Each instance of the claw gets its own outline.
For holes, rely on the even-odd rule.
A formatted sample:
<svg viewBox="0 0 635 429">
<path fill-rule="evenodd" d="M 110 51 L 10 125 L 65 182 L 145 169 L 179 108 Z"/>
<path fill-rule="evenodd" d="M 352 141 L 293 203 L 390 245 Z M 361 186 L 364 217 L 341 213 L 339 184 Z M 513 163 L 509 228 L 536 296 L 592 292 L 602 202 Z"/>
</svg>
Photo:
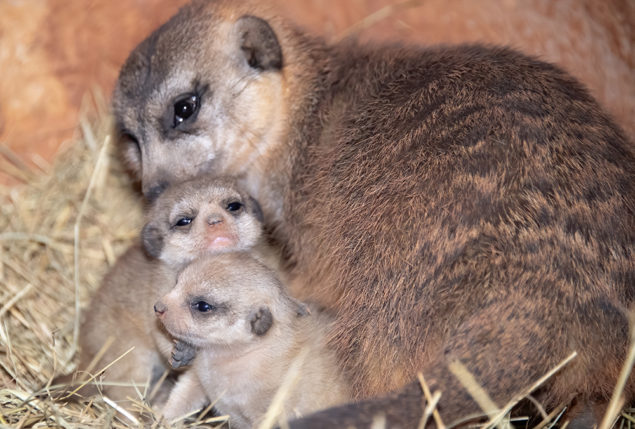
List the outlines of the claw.
<svg viewBox="0 0 635 429">
<path fill-rule="evenodd" d="M 174 370 L 188 365 L 192 362 L 196 354 L 196 351 L 194 347 L 184 342 L 176 340 L 172 351 L 171 356 L 170 364 Z"/>
</svg>

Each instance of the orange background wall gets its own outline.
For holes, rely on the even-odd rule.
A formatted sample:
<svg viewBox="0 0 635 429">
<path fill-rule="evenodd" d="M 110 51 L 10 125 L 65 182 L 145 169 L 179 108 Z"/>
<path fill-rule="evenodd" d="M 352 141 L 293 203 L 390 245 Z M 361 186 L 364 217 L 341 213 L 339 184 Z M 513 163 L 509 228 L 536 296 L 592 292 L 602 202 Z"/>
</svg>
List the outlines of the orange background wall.
<svg viewBox="0 0 635 429">
<path fill-rule="evenodd" d="M 454 43 L 477 41 L 509 45 L 559 64 L 584 82 L 631 136 L 635 136 L 635 2 L 627 0 L 358 0 L 269 0 L 283 14 L 315 33 L 333 41 L 352 32 L 359 32 L 364 40 L 401 40 L 423 44 Z M 177 10 L 184 0 L 0 0 L 0 142 L 28 161 L 36 154 L 50 160 L 62 141 L 71 137 L 76 128 L 82 98 L 93 88 L 98 87 L 109 97 L 121 65 L 131 49 L 153 29 Z"/>
</svg>

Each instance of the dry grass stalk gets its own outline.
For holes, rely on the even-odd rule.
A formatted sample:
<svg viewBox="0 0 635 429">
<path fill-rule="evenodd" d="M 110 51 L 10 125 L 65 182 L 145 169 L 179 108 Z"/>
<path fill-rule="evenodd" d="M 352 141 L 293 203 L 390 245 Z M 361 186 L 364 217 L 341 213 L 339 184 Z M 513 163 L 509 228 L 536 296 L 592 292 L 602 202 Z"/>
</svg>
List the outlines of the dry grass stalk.
<svg viewBox="0 0 635 429">
<path fill-rule="evenodd" d="M 450 370 L 457 378 L 476 402 L 481 408 L 486 416 L 491 417 L 496 416 L 500 411 L 500 409 L 465 366 L 458 361 L 453 361 L 448 366 Z M 496 426 L 502 429 L 506 429 L 511 428 L 509 421 L 505 421 L 503 422 L 499 422 Z"/>
<path fill-rule="evenodd" d="M 423 374 L 419 372 L 417 375 L 418 379 L 423 391 L 425 400 L 428 405 L 426 407 L 419 426 L 419 429 L 423 429 L 425 426 L 429 416 L 425 411 L 431 408 L 433 417 L 436 425 L 437 429 L 445 429 L 445 426 L 437 409 L 436 410 L 436 406 L 441 396 L 441 392 L 435 392 L 436 402 L 433 398 L 430 391 L 428 386 L 424 379 Z"/>
<path fill-rule="evenodd" d="M 266 413 L 257 429 L 271 429 L 278 421 L 283 429 L 287 424 L 287 418 L 290 416 L 285 416 L 284 409 L 284 404 L 287 399 L 292 393 L 301 376 L 300 372 L 302 367 L 307 359 L 309 350 L 305 347 L 292 362 Z"/>
<path fill-rule="evenodd" d="M 619 415 L 624 405 L 624 401 L 622 394 L 635 362 L 635 327 L 632 327 L 631 332 L 631 345 L 628 357 L 621 371 L 620 376 L 616 385 L 612 399 L 607 410 L 599 428 L 600 429 L 609 429 L 613 424 Z"/>
<path fill-rule="evenodd" d="M 370 426 L 370 429 L 386 429 L 386 417 L 384 413 L 381 413 L 374 416 Z"/>
<path fill-rule="evenodd" d="M 424 410 L 423 416 L 420 422 L 419 429 L 423 429 L 427 423 L 429 417 L 435 412 L 439 413 L 436 409 L 438 403 L 441 397 L 441 392 L 437 391 L 430 400 L 426 406 Z"/>
<path fill-rule="evenodd" d="M 567 357 L 542 377 L 520 393 L 515 396 L 506 404 L 500 409 L 465 366 L 458 361 L 453 362 L 449 364 L 449 369 L 453 373 L 474 399 L 489 419 L 482 427 L 487 428 L 497 427 L 502 428 L 511 428 L 511 424 L 508 416 L 513 407 L 522 400 L 526 398 L 556 373 L 565 366 L 577 356 L 577 352 L 574 351 Z"/>
<path fill-rule="evenodd" d="M 73 339 L 70 357 L 74 356 L 78 346 L 80 319 L 80 301 L 79 297 L 80 291 L 80 283 L 79 279 L 80 273 L 80 267 L 79 263 L 80 257 L 79 253 L 80 243 L 80 226 L 93 190 L 95 186 L 96 179 L 101 173 L 102 166 L 104 162 L 111 138 L 107 135 L 97 157 L 95 167 L 90 177 L 90 180 L 85 194 L 82 200 L 76 219 L 74 226 L 74 251 L 73 255 L 74 265 L 75 309 L 75 314 L 73 330 Z M 86 136 L 85 141 L 89 142 L 94 140 L 94 136 L 92 132 L 83 131 Z M 84 125 L 82 129 L 90 130 L 89 125 Z M 86 123 L 85 119 L 82 124 Z"/>
<path fill-rule="evenodd" d="M 556 408 L 549 414 L 543 418 L 543 420 L 533 429 L 541 429 L 549 425 L 553 425 L 555 421 L 557 422 L 566 409 L 566 404 L 562 404 Z"/>
<path fill-rule="evenodd" d="M 491 427 L 497 425 L 511 410 L 518 402 L 530 395 L 533 391 L 537 389 L 556 373 L 570 362 L 577 356 L 577 352 L 574 351 L 566 358 L 526 389 L 511 399 L 500 411 L 498 415 L 492 417 L 490 421 L 484 427 Z"/>
<path fill-rule="evenodd" d="M 366 29 L 371 27 L 377 23 L 386 19 L 392 16 L 397 12 L 402 10 L 419 6 L 422 2 L 422 0 L 402 0 L 387 5 L 368 15 L 361 20 L 349 27 L 336 37 L 335 42 L 339 41 L 356 34 Z"/>
<path fill-rule="evenodd" d="M 108 364 L 102 369 L 93 375 L 90 376 L 87 380 L 83 381 L 80 385 L 70 392 L 63 397 L 62 396 L 62 400 L 70 398 L 74 395 L 81 389 L 90 383 L 102 374 L 109 368 L 117 363 L 121 359 L 129 353 L 135 348 L 133 346 L 117 358 Z"/>
</svg>

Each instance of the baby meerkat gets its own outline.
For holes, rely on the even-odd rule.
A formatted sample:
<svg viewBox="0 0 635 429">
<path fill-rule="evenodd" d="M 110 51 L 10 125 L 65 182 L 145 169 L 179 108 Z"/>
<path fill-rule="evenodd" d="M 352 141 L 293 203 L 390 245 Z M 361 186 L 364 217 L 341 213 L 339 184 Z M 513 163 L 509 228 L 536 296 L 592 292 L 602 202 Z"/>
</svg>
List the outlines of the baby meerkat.
<svg viewBox="0 0 635 429">
<path fill-rule="evenodd" d="M 296 387 L 287 392 L 284 408 L 285 415 L 290 417 L 308 413 L 347 401 L 350 397 L 347 384 L 338 366 L 334 352 L 326 347 L 329 318 L 321 312 L 310 313 L 305 305 L 288 295 L 275 272 L 245 252 L 235 252 L 212 257 L 204 256 L 195 260 L 180 273 L 176 287 L 155 304 L 155 313 L 172 336 L 198 349 L 191 370 L 185 372 L 170 395 L 163 416 L 170 420 L 202 407 L 207 401 L 214 401 L 219 411 L 230 415 L 231 427 L 240 428 L 252 427 L 263 417 L 292 364 L 304 350 L 308 359 L 301 361 Z"/>
<path fill-rule="evenodd" d="M 262 215 L 259 203 L 241 190 L 233 179 L 202 176 L 168 189 L 151 206 L 146 217 L 147 221 L 141 233 L 143 246 L 150 255 L 162 261 L 178 271 L 195 258 L 207 252 L 214 254 L 230 251 L 237 251 L 255 248 L 256 254 L 270 262 L 275 263 L 271 250 L 263 238 Z"/>
<path fill-rule="evenodd" d="M 141 232 L 142 245 L 134 245 L 121 257 L 104 279 L 86 311 L 80 332 L 81 357 L 79 367 L 81 371 L 100 370 L 132 348 L 129 353 L 104 373 L 103 379 L 107 382 L 131 382 L 143 384 L 150 380 L 152 385 L 167 370 L 174 342 L 154 316 L 153 304 L 175 285 L 177 272 L 193 258 L 202 254 L 216 254 L 232 250 L 252 250 L 264 260 L 274 261 L 273 252 L 265 252 L 266 245 L 262 236 L 262 216 L 257 202 L 239 189 L 233 180 L 205 176 L 177 185 L 167 190 L 147 211 L 147 223 Z M 103 390 L 112 400 L 123 400 L 136 394 L 133 387 L 109 386 L 106 382 Z M 105 344 L 114 341 L 94 363 Z M 188 364 L 188 359 L 181 359 L 176 367 Z M 59 381 L 69 381 L 68 375 Z"/>
</svg>

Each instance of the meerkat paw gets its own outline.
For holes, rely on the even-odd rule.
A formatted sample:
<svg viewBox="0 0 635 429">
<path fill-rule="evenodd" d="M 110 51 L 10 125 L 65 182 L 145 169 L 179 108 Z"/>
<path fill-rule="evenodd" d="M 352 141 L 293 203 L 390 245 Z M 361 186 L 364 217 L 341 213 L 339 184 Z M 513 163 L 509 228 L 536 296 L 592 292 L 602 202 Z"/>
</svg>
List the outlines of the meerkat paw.
<svg viewBox="0 0 635 429">
<path fill-rule="evenodd" d="M 170 364 L 174 370 L 188 365 L 193 361 L 193 360 L 196 355 L 196 349 L 191 345 L 181 341 L 177 340 L 174 345 L 172 350 Z"/>
</svg>

